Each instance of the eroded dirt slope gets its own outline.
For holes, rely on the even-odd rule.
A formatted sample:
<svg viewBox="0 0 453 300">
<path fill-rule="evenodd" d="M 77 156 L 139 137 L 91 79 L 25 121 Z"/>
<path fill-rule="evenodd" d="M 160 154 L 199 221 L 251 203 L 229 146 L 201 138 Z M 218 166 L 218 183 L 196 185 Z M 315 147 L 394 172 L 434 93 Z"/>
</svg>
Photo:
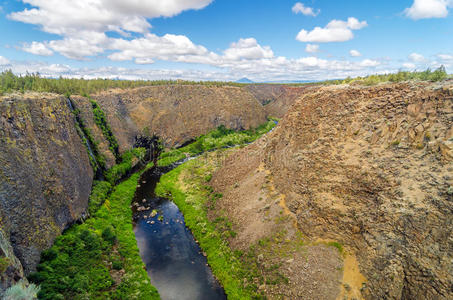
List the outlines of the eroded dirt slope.
<svg viewBox="0 0 453 300">
<path fill-rule="evenodd" d="M 55 237 L 69 224 L 80 218 L 87 206 L 93 175 L 86 150 L 74 126 L 74 118 L 64 97 L 50 94 L 27 94 L 0 97 L 0 228 L 3 232 L 0 237 L 0 256 L 12 256 L 11 249 L 20 261 L 26 274 L 34 270 L 39 260 L 41 251 L 51 246 Z M 4 288 L 20 277 L 21 272 L 8 269 L 0 275 L 2 280 L 0 287 Z M 15 258 L 10 257 L 11 267 L 16 268 Z"/>
<path fill-rule="evenodd" d="M 376 299 L 453 299 L 453 293 L 453 168 L 453 84 L 447 82 L 440 85 L 424 83 L 379 85 L 372 87 L 333 86 L 318 88 L 298 99 L 274 131 L 225 161 L 224 166 L 213 176 L 213 186 L 225 194 L 218 206 L 230 212 L 238 232 L 235 242 L 240 247 L 267 235 L 266 212 L 280 206 L 311 243 L 336 241 L 345 247 L 342 287 L 336 297 Z M 310 264 L 302 273 L 319 268 L 319 264 Z M 273 195 L 274 201 L 262 201 Z M 314 288 L 304 289 L 316 293 Z"/>
</svg>

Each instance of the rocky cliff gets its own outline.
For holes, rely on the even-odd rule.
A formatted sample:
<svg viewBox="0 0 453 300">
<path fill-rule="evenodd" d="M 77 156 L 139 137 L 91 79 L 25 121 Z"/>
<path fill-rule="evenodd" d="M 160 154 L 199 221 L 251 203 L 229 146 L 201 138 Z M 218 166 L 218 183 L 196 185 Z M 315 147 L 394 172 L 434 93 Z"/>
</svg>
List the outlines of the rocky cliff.
<svg viewBox="0 0 453 300">
<path fill-rule="evenodd" d="M 313 85 L 295 86 L 288 85 L 268 84 L 255 84 L 253 85 L 249 85 L 245 87 L 264 107 L 266 114 L 273 117 L 282 118 L 286 113 L 293 103 L 300 97 L 304 94 L 316 89 L 317 87 Z"/>
<path fill-rule="evenodd" d="M 341 295 L 352 298 L 381 299 L 453 299 L 453 163 L 453 83 L 445 82 L 441 85 L 423 83 L 401 84 L 388 84 L 371 87 L 349 86 L 333 86 L 317 88 L 299 98 L 272 133 L 226 160 L 224 167 L 213 176 L 213 186 L 224 193 L 222 208 L 232 212 L 238 234 L 233 243 L 240 246 L 253 238 L 252 227 L 262 221 L 273 206 L 283 206 L 308 241 L 334 241 L 346 248 Z M 273 185 L 272 195 L 280 195 L 276 202 L 265 203 L 266 193 L 262 189 L 256 197 L 249 192 L 252 188 Z M 302 291 L 311 293 L 313 299 L 323 298 L 317 288 L 308 286 Z M 308 275 L 320 266 L 303 262 L 306 268 L 300 270 Z M 235 201 L 245 202 L 242 208 L 228 206 Z M 348 261 L 358 261 L 358 269 L 351 268 Z M 299 266 L 296 258 L 291 268 Z"/>
<path fill-rule="evenodd" d="M 86 209 L 91 188 L 93 174 L 86 149 L 76 131 L 74 124 L 74 117 L 69 108 L 66 98 L 51 94 L 26 94 L 0 97 L 0 249 L 0 258 L 7 262 L 2 270 L 0 287 L 5 287 L 18 280 L 22 275 L 21 264 L 26 275 L 34 270 L 39 260 L 41 251 L 51 246 L 55 237 L 69 224 L 80 218 Z M 15 257 L 20 261 L 19 265 Z"/>
<path fill-rule="evenodd" d="M 246 88 L 225 86 L 221 87 L 212 87 L 201 85 L 168 85 L 137 88 L 130 90 L 113 90 L 92 96 L 106 113 L 113 131 L 119 142 L 121 151 L 132 147 L 135 135 L 155 133 L 162 138 L 167 146 L 178 146 L 221 125 L 236 129 L 248 129 L 264 123 L 267 115 L 263 106 Z"/>
</svg>

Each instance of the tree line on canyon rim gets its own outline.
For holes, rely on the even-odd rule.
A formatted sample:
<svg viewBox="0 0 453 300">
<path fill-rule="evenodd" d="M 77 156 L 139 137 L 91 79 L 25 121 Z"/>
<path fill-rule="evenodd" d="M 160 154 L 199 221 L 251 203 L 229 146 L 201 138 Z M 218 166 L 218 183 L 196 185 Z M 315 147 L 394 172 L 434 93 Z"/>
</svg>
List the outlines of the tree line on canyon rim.
<svg viewBox="0 0 453 300">
<path fill-rule="evenodd" d="M 233 82 L 209 81 L 164 80 L 127 80 L 97 79 L 55 78 L 44 77 L 37 73 L 28 73 L 25 75 L 15 75 L 11 70 L 7 70 L 0 73 L 0 95 L 16 91 L 25 92 L 25 91 L 48 92 L 70 95 L 73 94 L 84 95 L 115 88 L 125 89 L 146 86 L 169 85 L 194 85 L 217 86 L 235 86 L 242 87 L 248 84 Z M 341 79 L 339 80 L 329 80 L 310 83 L 288 84 L 291 85 L 324 84 L 341 84 L 356 83 L 366 85 L 373 85 L 384 82 L 400 82 L 409 80 L 436 81 L 440 81 L 451 77 L 447 72 L 444 66 L 441 66 L 433 71 L 429 68 L 424 71 L 399 71 L 396 73 L 368 75 L 370 76 Z"/>
</svg>

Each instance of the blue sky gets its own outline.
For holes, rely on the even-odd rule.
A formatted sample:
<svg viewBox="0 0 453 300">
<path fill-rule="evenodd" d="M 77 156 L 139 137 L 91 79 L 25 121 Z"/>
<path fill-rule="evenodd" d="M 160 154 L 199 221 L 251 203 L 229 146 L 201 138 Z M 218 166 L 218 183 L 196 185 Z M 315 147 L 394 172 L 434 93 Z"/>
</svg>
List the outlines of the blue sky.
<svg viewBox="0 0 453 300">
<path fill-rule="evenodd" d="M 153 79 L 236 80 L 245 76 L 256 81 L 300 80 L 317 80 L 415 69 L 435 68 L 443 64 L 449 72 L 453 67 L 453 0 L 341 1 L 323 0 L 292 1 L 284 0 L 249 1 L 239 0 L 128 0 L 24 0 L 0 2 L 0 69 L 12 69 L 15 73 L 38 72 L 46 76 L 95 77 L 132 79 Z"/>
</svg>

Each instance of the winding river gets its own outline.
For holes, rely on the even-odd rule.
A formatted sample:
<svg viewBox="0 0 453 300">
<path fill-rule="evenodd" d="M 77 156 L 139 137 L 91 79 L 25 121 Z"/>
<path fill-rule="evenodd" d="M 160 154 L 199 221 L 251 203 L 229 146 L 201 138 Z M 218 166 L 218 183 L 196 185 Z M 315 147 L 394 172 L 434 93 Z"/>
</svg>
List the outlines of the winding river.
<svg viewBox="0 0 453 300">
<path fill-rule="evenodd" d="M 183 215 L 172 201 L 165 198 L 156 197 L 154 190 L 161 176 L 184 162 L 179 162 L 169 167 L 152 169 L 148 170 L 141 176 L 140 185 L 137 189 L 133 204 L 134 230 L 141 257 L 146 266 L 148 274 L 152 283 L 158 290 L 162 300 L 209 300 L 226 299 L 225 292 L 213 275 L 206 258 L 190 231 L 185 225 Z M 153 210 L 159 211 L 156 215 Z"/>
</svg>

